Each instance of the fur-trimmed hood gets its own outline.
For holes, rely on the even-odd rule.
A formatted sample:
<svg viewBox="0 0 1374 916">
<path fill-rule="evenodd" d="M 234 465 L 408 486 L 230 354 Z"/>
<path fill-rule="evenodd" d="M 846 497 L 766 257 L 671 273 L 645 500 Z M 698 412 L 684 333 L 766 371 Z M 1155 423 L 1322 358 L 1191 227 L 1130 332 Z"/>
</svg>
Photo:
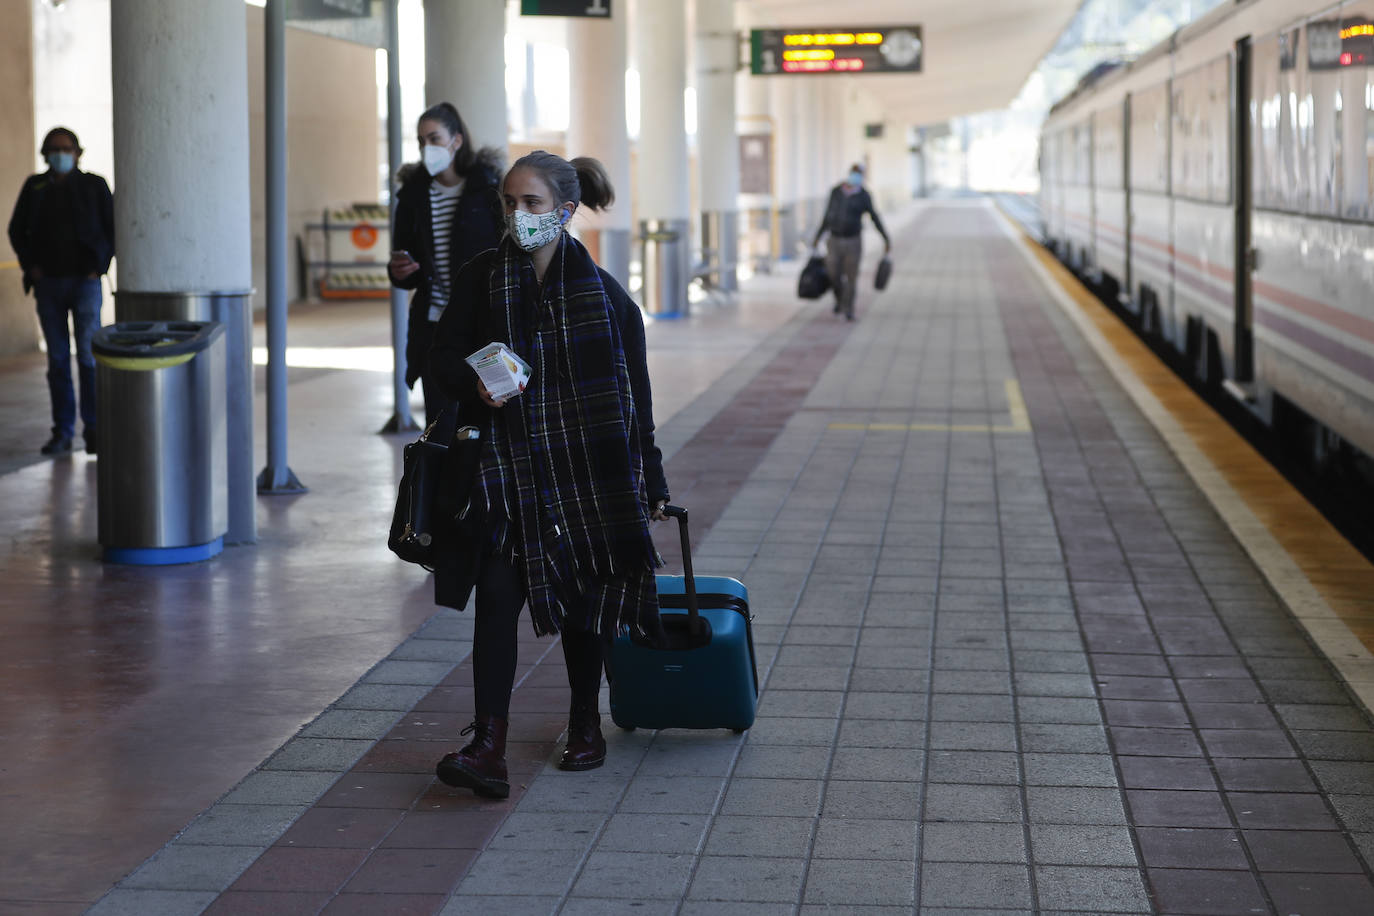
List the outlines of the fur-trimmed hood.
<svg viewBox="0 0 1374 916">
<path fill-rule="evenodd" d="M 487 146 L 479 149 L 474 164 L 465 179 L 475 177 L 481 182 L 493 186 L 498 184 L 505 170 L 505 152 L 497 147 Z M 419 161 L 402 164 L 397 173 L 398 185 L 404 186 L 414 178 L 422 178 L 427 185 L 432 179 Z"/>
</svg>

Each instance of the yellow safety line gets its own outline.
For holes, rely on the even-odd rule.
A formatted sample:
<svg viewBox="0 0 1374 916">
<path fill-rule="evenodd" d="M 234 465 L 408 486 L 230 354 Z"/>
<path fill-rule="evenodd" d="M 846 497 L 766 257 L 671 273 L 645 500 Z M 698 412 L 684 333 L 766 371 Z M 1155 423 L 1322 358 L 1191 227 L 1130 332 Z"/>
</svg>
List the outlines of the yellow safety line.
<svg viewBox="0 0 1374 916">
<path fill-rule="evenodd" d="M 1297 618 L 1368 707 L 1374 706 L 1374 577 L 1374 567 L 1289 482 L 1148 349 L 1130 330 L 1044 249 L 1021 234 L 1020 244 L 1078 308 L 1076 322 L 1096 348 L 1095 335 L 1110 348 L 1121 365 L 1109 367 L 1142 407 Z M 1141 403 L 1138 389 L 1144 389 L 1158 404 Z M 1111 353 L 1099 352 L 1110 363 Z"/>
<path fill-rule="evenodd" d="M 11 260 L 7 261 L 0 261 L 0 270 L 19 269 L 20 265 L 17 260 Z"/>
<path fill-rule="evenodd" d="M 949 424 L 843 423 L 828 423 L 828 429 L 851 431 L 930 431 L 998 433 L 1026 433 L 1031 431 L 1029 417 L 1018 381 L 1014 379 L 1005 379 L 1004 386 L 1011 421 L 1010 425 L 972 424 L 953 425 Z"/>
</svg>

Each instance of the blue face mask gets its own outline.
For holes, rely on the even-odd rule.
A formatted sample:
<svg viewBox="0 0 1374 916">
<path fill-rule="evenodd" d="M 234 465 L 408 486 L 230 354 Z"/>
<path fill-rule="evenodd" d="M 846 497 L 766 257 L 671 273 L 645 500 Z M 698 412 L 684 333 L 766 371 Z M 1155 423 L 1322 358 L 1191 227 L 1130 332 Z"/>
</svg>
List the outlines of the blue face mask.
<svg viewBox="0 0 1374 916">
<path fill-rule="evenodd" d="M 46 154 L 45 159 L 53 171 L 59 174 L 65 174 L 71 172 L 75 165 L 75 154 L 65 151 L 58 151 Z"/>
<path fill-rule="evenodd" d="M 854 186 L 861 186 L 863 182 L 863 173 L 856 171 L 851 171 L 848 176 L 847 182 Z"/>
</svg>

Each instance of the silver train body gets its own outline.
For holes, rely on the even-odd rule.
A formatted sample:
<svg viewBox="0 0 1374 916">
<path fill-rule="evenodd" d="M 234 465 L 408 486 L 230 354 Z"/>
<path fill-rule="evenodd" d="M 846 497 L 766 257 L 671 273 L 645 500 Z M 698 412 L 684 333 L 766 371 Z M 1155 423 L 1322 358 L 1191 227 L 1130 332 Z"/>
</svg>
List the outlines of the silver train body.
<svg viewBox="0 0 1374 916">
<path fill-rule="evenodd" d="M 1363 453 L 1374 456 L 1374 0 L 1333 3 L 1308 0 L 1243 0 L 1219 8 L 1129 64 L 1092 73 L 1046 119 L 1041 140 L 1041 211 L 1047 240 L 1061 258 L 1138 316 L 1140 329 L 1168 343 L 1200 378 L 1223 386 L 1269 423 L 1292 405 Z"/>
</svg>

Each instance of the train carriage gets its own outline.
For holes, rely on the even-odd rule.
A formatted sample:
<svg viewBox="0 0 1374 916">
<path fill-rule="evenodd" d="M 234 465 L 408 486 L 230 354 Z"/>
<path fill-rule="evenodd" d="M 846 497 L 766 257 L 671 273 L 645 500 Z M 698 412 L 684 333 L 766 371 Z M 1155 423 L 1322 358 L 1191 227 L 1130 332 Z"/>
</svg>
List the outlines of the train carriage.
<svg viewBox="0 0 1374 916">
<path fill-rule="evenodd" d="M 1108 73 L 1096 72 L 1050 112 L 1044 136 L 1066 138 L 1046 144 L 1042 162 L 1043 194 L 1064 216 L 1046 220 L 1047 239 L 1068 263 L 1139 316 L 1141 329 L 1177 350 L 1199 378 L 1223 386 L 1268 422 L 1311 421 L 1374 456 L 1374 1 L 1243 0 L 1214 11 L 1131 63 Z M 1066 145 L 1087 124 L 1092 163 L 1082 170 Z"/>
</svg>

